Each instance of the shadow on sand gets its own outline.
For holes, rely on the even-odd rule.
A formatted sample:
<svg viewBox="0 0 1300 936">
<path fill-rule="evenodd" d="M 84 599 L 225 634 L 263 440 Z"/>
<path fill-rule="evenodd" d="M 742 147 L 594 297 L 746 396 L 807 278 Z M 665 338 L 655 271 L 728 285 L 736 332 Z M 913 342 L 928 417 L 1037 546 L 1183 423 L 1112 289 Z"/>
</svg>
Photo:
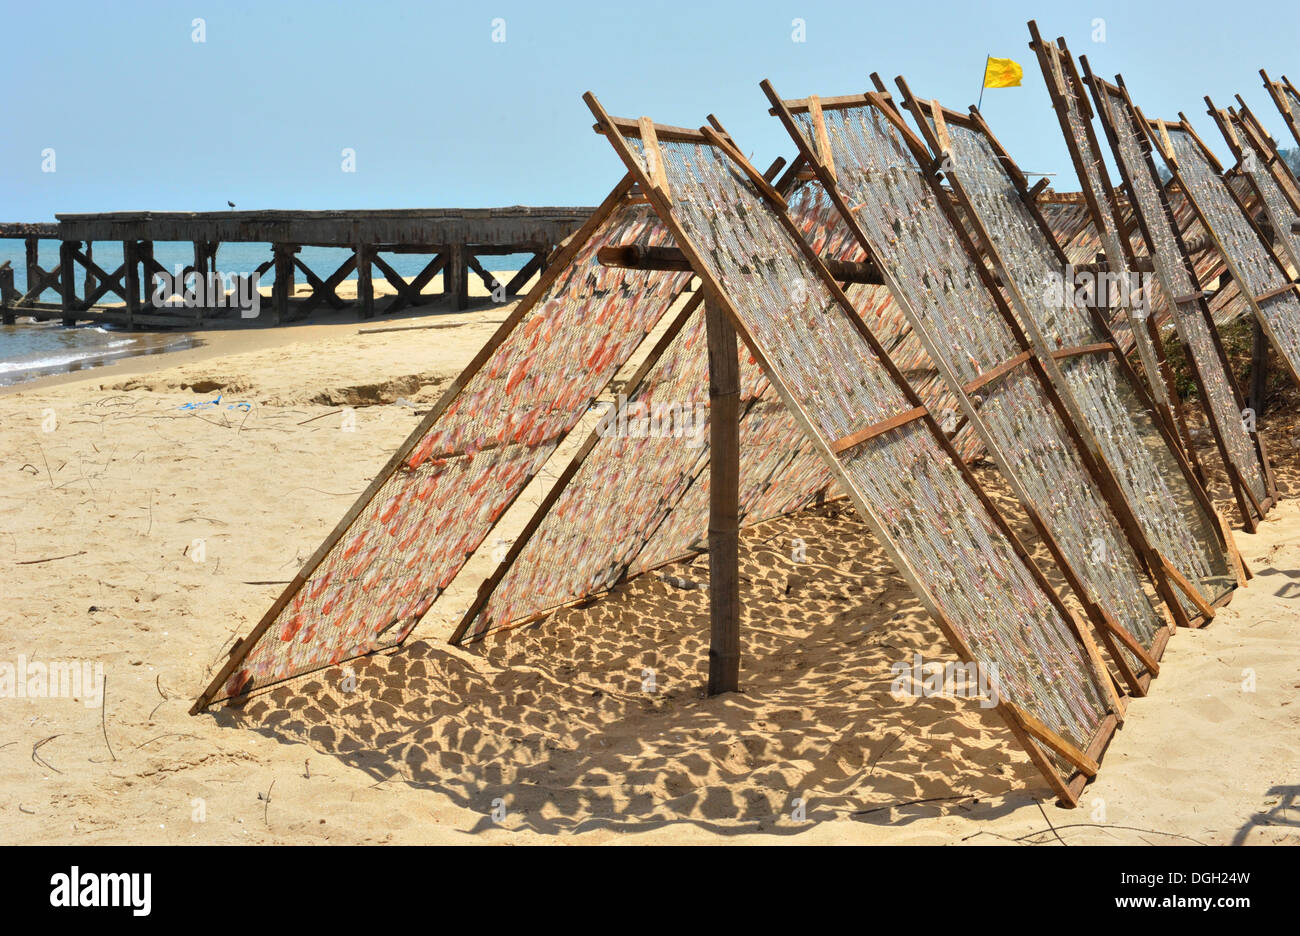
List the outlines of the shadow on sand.
<svg viewBox="0 0 1300 936">
<path fill-rule="evenodd" d="M 895 825 L 950 809 L 990 816 L 1050 792 L 996 715 L 973 700 L 891 696 L 894 663 L 953 659 L 943 639 L 850 507 L 839 504 L 754 527 L 743 534 L 741 568 L 744 593 L 742 692 L 706 699 L 708 591 L 676 588 L 655 575 L 641 576 L 584 608 L 565 610 L 527 630 L 462 650 L 427 641 L 305 677 L 215 713 L 222 725 L 255 730 L 284 742 L 303 742 L 367 772 L 379 782 L 399 782 L 430 789 L 483 816 L 475 831 L 493 827 L 493 810 L 505 826 L 553 834 L 606 826 L 631 831 L 687 821 L 720 832 L 797 832 L 825 819 L 851 816 L 859 821 Z M 708 582 L 706 557 L 668 570 L 688 580 Z M 806 562 L 792 561 L 792 539 L 806 543 Z"/>
<path fill-rule="evenodd" d="M 1250 817 L 1235 834 L 1232 842 L 1233 846 L 1246 844 L 1252 831 L 1258 828 L 1281 827 L 1286 831 L 1295 834 L 1300 832 L 1300 785 L 1280 785 L 1269 788 L 1267 796 L 1278 798 L 1278 802 L 1266 811 L 1258 813 Z"/>
</svg>

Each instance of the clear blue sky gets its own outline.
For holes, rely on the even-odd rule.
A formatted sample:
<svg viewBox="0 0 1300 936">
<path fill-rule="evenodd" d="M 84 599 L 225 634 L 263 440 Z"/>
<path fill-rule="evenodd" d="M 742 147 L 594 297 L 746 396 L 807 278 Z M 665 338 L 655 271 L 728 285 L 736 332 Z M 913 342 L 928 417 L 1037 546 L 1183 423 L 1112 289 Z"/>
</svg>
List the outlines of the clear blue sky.
<svg viewBox="0 0 1300 936">
<path fill-rule="evenodd" d="M 232 198 L 240 208 L 351 208 L 595 204 L 618 178 L 622 167 L 610 147 L 593 133 L 581 92 L 592 89 L 612 113 L 694 127 L 714 112 L 761 168 L 792 149 L 756 85 L 767 76 L 785 97 L 865 91 L 869 72 L 906 76 L 917 93 L 963 109 L 976 100 L 985 54 L 1014 58 L 1025 67 L 1025 87 L 987 92 L 983 112 L 1025 169 L 1061 172 L 1059 188 L 1076 188 L 1024 24 L 1035 16 L 1047 38 L 1062 35 L 1106 77 L 1122 71 L 1139 104 L 1152 116 L 1186 111 L 1214 147 L 1224 152 L 1200 98 L 1208 92 L 1225 106 L 1239 90 L 1281 140 L 1285 130 L 1260 85 L 1257 68 L 1300 77 L 1300 36 L 1293 2 L 883 3 L 755 0 L 745 4 L 620 2 L 307 2 L 300 0 L 9 4 L 4 16 L 6 86 L 0 110 L 0 220 L 46 220 L 57 211 L 216 210 Z M 356 151 L 356 173 L 340 171 L 345 146 Z M 792 19 L 806 22 L 806 43 L 792 42 Z M 206 43 L 192 42 L 193 18 L 206 22 Z M 56 172 L 41 172 L 44 149 L 55 149 Z M 1092 42 L 1093 19 L 1106 21 L 1106 42 Z M 505 42 L 492 42 L 493 19 L 505 19 Z"/>
</svg>

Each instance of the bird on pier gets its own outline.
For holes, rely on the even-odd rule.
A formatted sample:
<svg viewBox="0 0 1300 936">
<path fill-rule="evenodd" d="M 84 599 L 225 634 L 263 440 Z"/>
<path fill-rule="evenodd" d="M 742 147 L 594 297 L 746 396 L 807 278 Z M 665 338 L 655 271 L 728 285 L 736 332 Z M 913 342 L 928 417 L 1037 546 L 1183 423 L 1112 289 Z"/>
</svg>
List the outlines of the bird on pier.
<svg viewBox="0 0 1300 936">
<path fill-rule="evenodd" d="M 227 201 L 228 206 L 232 209 L 236 207 L 234 202 L 233 204 L 233 201 Z"/>
</svg>

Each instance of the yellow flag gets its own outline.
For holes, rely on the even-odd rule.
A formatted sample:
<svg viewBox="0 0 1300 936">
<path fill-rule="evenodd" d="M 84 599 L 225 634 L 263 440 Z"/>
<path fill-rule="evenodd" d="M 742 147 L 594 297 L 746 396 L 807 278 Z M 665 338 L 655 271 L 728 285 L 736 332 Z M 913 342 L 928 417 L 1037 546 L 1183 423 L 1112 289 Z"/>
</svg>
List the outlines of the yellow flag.
<svg viewBox="0 0 1300 936">
<path fill-rule="evenodd" d="M 1020 86 L 1023 75 L 1023 69 L 1018 63 L 1010 59 L 989 57 L 987 62 L 984 80 L 984 88 L 1016 87 Z"/>
</svg>

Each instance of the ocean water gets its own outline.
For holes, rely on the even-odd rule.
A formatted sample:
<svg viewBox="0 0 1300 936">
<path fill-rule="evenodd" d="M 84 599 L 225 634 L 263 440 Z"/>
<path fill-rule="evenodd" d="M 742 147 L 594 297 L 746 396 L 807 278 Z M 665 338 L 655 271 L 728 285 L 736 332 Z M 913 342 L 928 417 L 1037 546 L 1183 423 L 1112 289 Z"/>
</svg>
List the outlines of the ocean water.
<svg viewBox="0 0 1300 936">
<path fill-rule="evenodd" d="M 126 332 L 90 325 L 66 328 L 56 323 L 39 323 L 0 326 L 0 386 L 6 386 L 48 375 L 98 367 L 123 358 L 183 349 L 195 346 L 199 341 L 191 334 Z"/>
<path fill-rule="evenodd" d="M 190 348 L 201 340 L 192 335 L 168 331 L 148 332 L 119 330 L 108 326 L 84 325 L 67 329 L 56 322 L 0 326 L 0 386 L 11 385 L 46 375 L 100 366 L 128 357 Z M 217 256 L 217 269 L 223 273 L 250 274 L 271 256 L 271 244 L 231 243 L 222 245 Z M 346 248 L 303 247 L 298 257 L 324 280 L 351 254 Z M 15 272 L 15 288 L 22 293 L 27 290 L 25 248 L 21 240 L 0 240 L 0 265 L 8 259 Z M 155 242 L 155 257 L 169 272 L 193 261 L 193 246 L 188 243 Z M 419 273 L 432 257 L 428 255 L 383 254 L 383 259 L 407 280 Z M 93 247 L 93 262 L 110 274 L 122 264 L 121 243 L 97 242 Z M 486 267 L 498 271 L 517 270 L 531 258 L 529 254 L 484 258 Z M 58 241 L 39 241 L 38 263 L 47 271 L 58 265 Z M 59 302 L 57 291 L 47 289 L 39 299 L 46 302 Z M 274 284 L 273 268 L 258 281 L 261 288 Z M 110 305 L 121 301 L 118 296 L 110 294 L 103 300 Z M 297 272 L 297 281 L 300 285 L 305 279 Z M 355 271 L 347 278 L 355 281 Z"/>
</svg>

